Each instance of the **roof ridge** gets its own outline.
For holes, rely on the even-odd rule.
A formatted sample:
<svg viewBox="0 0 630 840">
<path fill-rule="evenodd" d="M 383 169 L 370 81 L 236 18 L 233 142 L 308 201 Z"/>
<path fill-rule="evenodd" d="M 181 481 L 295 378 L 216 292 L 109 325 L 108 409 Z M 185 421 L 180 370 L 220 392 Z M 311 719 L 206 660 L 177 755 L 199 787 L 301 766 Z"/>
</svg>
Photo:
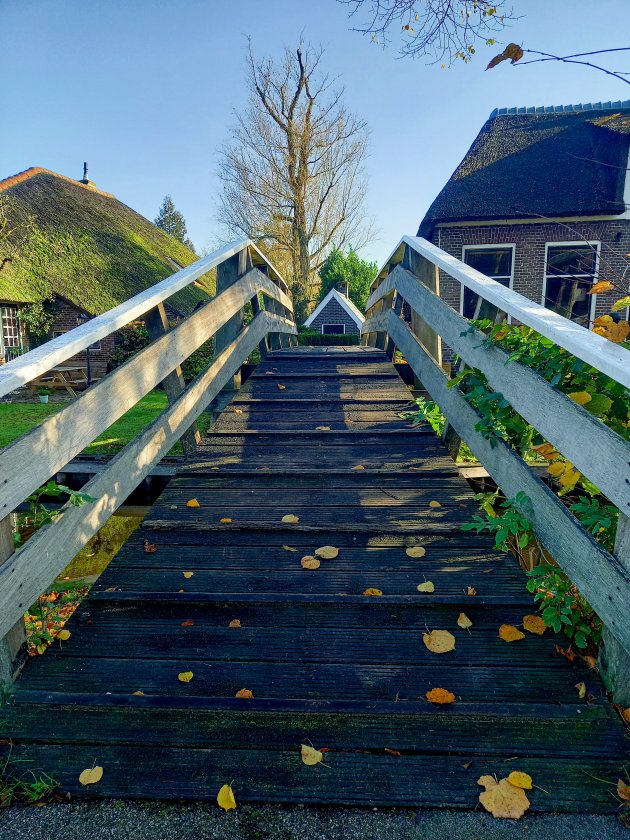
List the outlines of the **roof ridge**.
<svg viewBox="0 0 630 840">
<path fill-rule="evenodd" d="M 39 167 L 31 167 L 14 175 L 0 181 L 0 192 L 5 191 L 31 178 L 41 174 L 51 175 L 62 180 L 73 184 L 79 187 L 84 188 L 109 198 L 116 199 L 115 195 L 101 190 L 96 187 L 83 184 L 79 181 L 45 168 Z"/>
<path fill-rule="evenodd" d="M 595 102 L 561 105 L 537 106 L 523 106 L 496 108 L 491 112 L 489 119 L 505 115 L 550 113 L 578 113 L 592 111 L 598 111 L 622 109 L 630 108 L 630 100 L 615 100 L 617 101 Z"/>
</svg>

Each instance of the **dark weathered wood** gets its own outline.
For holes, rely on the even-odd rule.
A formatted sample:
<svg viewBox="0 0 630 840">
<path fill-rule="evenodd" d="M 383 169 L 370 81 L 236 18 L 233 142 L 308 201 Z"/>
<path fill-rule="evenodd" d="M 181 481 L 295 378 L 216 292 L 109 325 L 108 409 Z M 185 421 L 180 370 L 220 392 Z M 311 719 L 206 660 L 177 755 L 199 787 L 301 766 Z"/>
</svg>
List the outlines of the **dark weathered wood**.
<svg viewBox="0 0 630 840">
<path fill-rule="evenodd" d="M 232 286 L 246 273 L 248 266 L 248 249 L 243 250 L 221 263 L 217 269 L 217 295 Z M 215 358 L 232 342 L 236 339 L 243 326 L 243 310 L 241 309 L 219 328 L 215 336 L 214 343 Z M 239 390 L 241 383 L 240 368 L 223 390 L 228 392 Z"/>
</svg>

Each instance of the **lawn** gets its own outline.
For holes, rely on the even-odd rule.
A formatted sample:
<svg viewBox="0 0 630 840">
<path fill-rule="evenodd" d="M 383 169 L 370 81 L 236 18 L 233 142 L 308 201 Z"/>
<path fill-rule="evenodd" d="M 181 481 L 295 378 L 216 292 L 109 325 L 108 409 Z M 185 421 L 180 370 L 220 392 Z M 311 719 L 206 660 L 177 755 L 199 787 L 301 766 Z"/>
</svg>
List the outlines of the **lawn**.
<svg viewBox="0 0 630 840">
<path fill-rule="evenodd" d="M 148 394 L 96 439 L 84 452 L 88 454 L 100 454 L 109 455 L 114 454 L 135 437 L 167 407 L 167 398 L 163 391 L 155 390 Z M 49 416 L 60 410 L 69 401 L 45 405 L 38 403 L 0 403 L 0 448 L 4 447 L 21 436 Z M 201 433 L 205 432 L 210 422 L 209 415 L 202 414 L 198 422 Z M 170 454 L 181 454 L 181 447 L 178 443 Z"/>
</svg>

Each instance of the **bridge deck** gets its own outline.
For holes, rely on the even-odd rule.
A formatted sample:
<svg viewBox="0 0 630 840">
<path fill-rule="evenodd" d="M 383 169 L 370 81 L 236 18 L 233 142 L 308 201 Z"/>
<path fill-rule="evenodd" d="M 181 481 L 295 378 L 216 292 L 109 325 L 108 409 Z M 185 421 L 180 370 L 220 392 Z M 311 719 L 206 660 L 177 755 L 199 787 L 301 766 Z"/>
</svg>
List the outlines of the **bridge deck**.
<svg viewBox="0 0 630 840">
<path fill-rule="evenodd" d="M 598 676 L 577 660 L 572 666 L 553 650 L 559 639 L 548 632 L 507 644 L 497 636 L 501 623 L 517 625 L 534 609 L 515 559 L 496 553 L 488 539 L 461 532 L 460 525 L 477 509 L 471 491 L 428 426 L 415 428 L 400 416 L 411 396 L 383 353 L 365 348 L 304 349 L 272 352 L 225 411 L 195 457 L 166 488 L 143 524 L 109 566 L 68 626 L 73 635 L 27 666 L 0 726 L 0 736 L 13 739 L 13 756 L 58 778 L 63 790 L 91 795 L 213 799 L 222 783 L 232 782 L 239 801 L 289 801 L 473 808 L 478 804 L 478 776 L 520 769 L 533 776 L 532 811 L 614 811 L 614 787 L 627 751 L 622 728 L 606 700 Z M 423 645 L 423 632 L 448 629 L 456 638 L 455 651 L 435 655 Z M 339 556 L 310 571 L 301 568 L 300 559 L 324 544 L 339 547 Z M 326 749 L 326 767 L 303 765 L 298 748 L 304 742 Z M 437 686 L 454 691 L 456 703 L 440 707 L 424 701 L 425 692 Z M 105 768 L 101 782 L 83 790 L 77 776 L 95 763 Z M 427 550 L 423 558 L 408 558 L 404 548 L 419 543 Z M 580 700 L 574 684 L 584 681 L 594 700 Z M 436 584 L 432 595 L 416 591 L 425 579 Z M 473 621 L 469 631 L 457 627 L 461 611 Z M 251 689 L 255 699 L 234 698 L 241 688 Z M 281 524 L 285 513 L 300 517 L 296 525 Z M 362 595 L 369 586 L 383 591 L 382 597 Z M 187 670 L 194 674 L 189 684 L 177 680 Z M 147 539 L 157 547 L 152 554 L 143 549 Z"/>
</svg>

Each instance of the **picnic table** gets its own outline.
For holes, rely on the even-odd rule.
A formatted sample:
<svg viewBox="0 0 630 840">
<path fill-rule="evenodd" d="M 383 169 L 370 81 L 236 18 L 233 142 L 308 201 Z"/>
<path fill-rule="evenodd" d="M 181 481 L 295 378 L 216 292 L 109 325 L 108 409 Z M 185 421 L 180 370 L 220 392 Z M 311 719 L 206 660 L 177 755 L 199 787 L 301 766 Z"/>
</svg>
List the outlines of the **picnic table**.
<svg viewBox="0 0 630 840">
<path fill-rule="evenodd" d="M 55 367 L 32 380 L 32 387 L 45 387 L 55 390 L 66 389 L 71 396 L 77 396 L 74 386 L 82 386 L 86 387 L 88 383 L 87 376 L 87 367 L 84 365 L 64 365 Z"/>
</svg>

